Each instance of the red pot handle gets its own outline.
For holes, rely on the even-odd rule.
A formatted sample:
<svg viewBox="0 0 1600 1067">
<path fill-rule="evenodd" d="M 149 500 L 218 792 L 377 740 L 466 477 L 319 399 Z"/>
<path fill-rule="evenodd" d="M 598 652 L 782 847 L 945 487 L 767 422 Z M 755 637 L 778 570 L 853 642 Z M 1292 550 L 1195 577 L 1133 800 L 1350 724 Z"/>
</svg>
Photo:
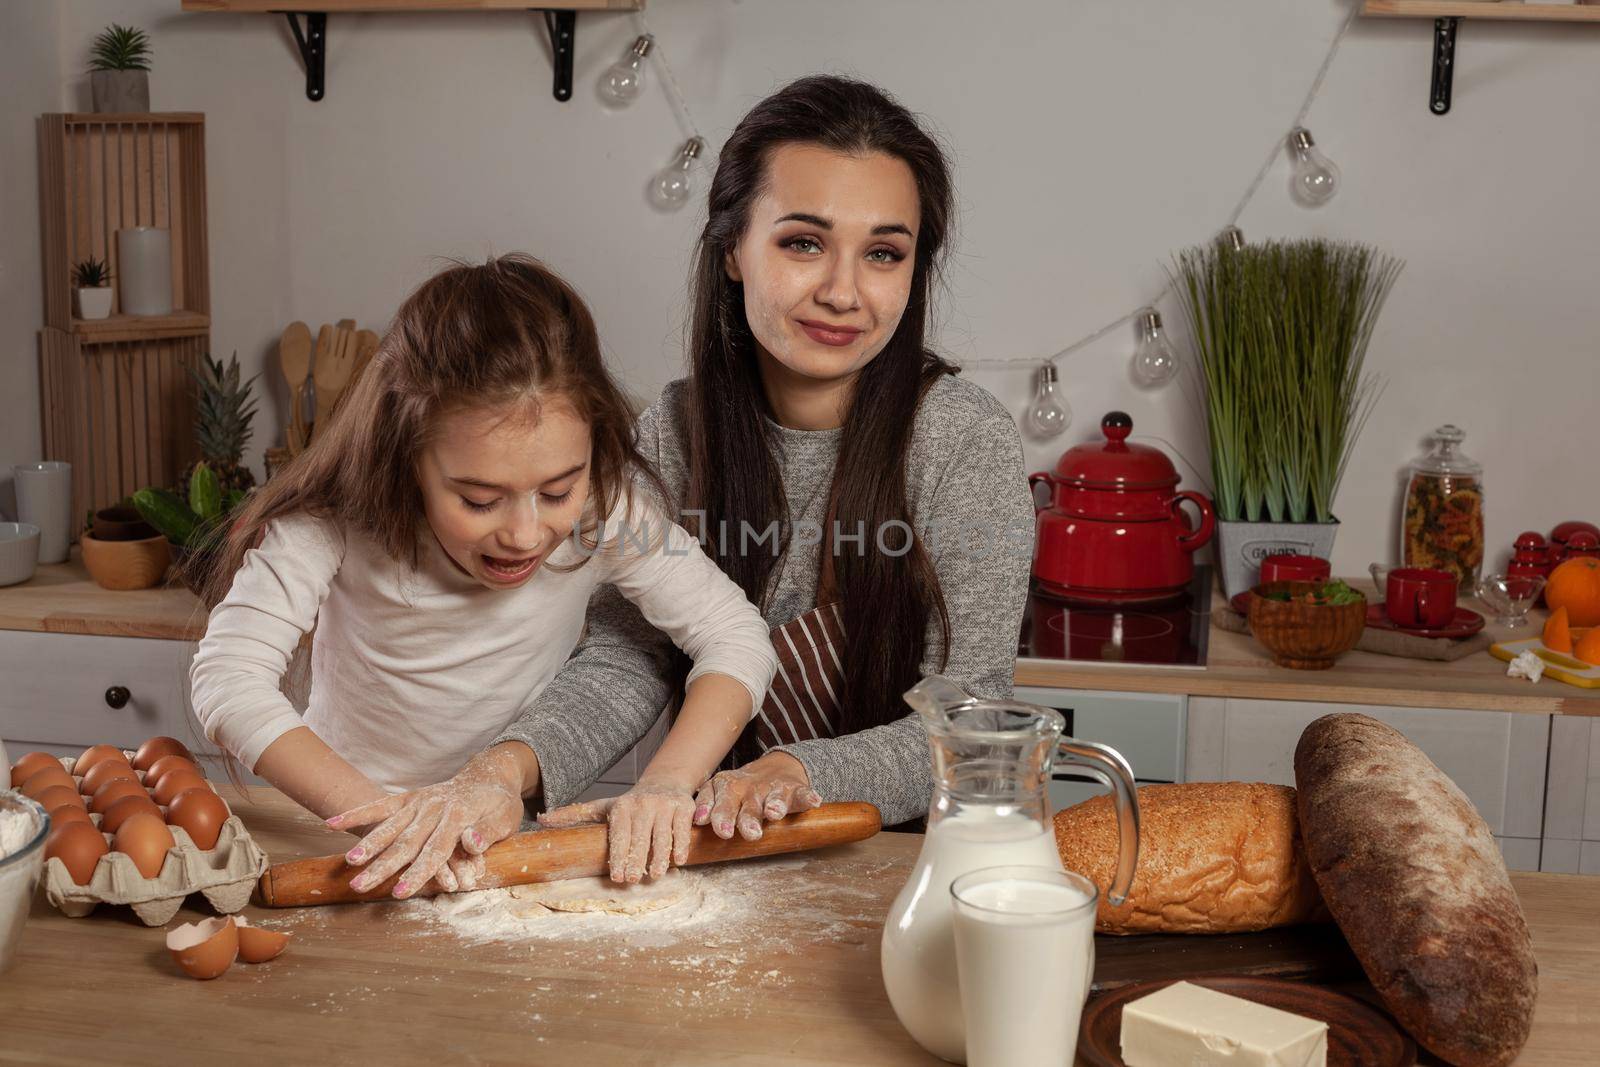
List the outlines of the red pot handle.
<svg viewBox="0 0 1600 1067">
<path fill-rule="evenodd" d="M 1179 537 L 1179 544 L 1184 550 L 1192 553 L 1206 544 L 1210 539 L 1214 530 L 1215 518 L 1213 509 L 1209 500 L 1202 494 L 1190 490 L 1176 494 L 1171 501 L 1171 508 L 1176 517 L 1182 503 L 1186 500 L 1195 505 L 1200 514 L 1201 519 L 1199 529 Z"/>
<path fill-rule="evenodd" d="M 1030 496 L 1033 498 L 1036 516 L 1042 511 L 1046 509 L 1049 505 L 1042 507 L 1037 503 L 1037 496 L 1033 494 L 1038 483 L 1043 482 L 1050 485 L 1053 493 L 1054 489 L 1054 482 L 1050 475 L 1044 472 L 1036 472 L 1029 475 Z"/>
</svg>

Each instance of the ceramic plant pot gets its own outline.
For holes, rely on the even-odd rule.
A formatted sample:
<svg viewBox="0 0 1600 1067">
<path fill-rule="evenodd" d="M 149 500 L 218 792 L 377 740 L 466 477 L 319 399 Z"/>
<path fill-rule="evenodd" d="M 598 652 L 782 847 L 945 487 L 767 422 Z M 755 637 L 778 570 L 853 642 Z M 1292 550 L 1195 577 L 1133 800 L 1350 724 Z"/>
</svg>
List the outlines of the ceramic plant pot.
<svg viewBox="0 0 1600 1067">
<path fill-rule="evenodd" d="M 1318 605 L 1292 600 L 1270 600 L 1271 595 L 1286 592 L 1294 596 L 1317 590 L 1322 583 L 1294 582 L 1267 582 L 1255 588 L 1249 602 L 1249 625 L 1254 638 L 1272 653 L 1277 665 L 1293 669 L 1321 670 L 1331 668 L 1336 658 L 1355 646 L 1364 629 L 1367 605 L 1364 597 L 1354 603 L 1337 605 Z"/>
</svg>

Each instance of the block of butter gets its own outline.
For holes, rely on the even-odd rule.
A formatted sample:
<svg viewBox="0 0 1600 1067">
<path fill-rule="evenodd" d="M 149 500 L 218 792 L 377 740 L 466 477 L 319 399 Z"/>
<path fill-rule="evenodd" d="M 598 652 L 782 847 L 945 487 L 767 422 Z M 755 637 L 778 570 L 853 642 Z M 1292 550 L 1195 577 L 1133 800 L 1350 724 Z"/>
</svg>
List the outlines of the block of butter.
<svg viewBox="0 0 1600 1067">
<path fill-rule="evenodd" d="M 1120 1038 L 1122 1058 L 1129 1067 L 1326 1067 L 1327 1027 L 1324 1023 L 1186 982 L 1179 982 L 1123 1006 Z"/>
</svg>

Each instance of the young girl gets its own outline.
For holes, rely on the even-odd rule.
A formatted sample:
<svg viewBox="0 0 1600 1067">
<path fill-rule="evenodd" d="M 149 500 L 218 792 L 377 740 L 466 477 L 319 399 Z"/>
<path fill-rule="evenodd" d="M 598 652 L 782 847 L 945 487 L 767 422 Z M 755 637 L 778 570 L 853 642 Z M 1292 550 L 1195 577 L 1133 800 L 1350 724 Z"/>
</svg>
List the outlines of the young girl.
<svg viewBox="0 0 1600 1067">
<path fill-rule="evenodd" d="M 590 595 L 600 582 L 614 585 L 695 662 L 678 720 L 613 823 L 609 850 L 614 879 L 662 871 L 685 858 L 695 787 L 718 764 L 751 717 L 774 673 L 775 659 L 763 619 L 687 533 L 660 515 L 658 482 L 633 445 L 631 412 L 603 364 L 591 315 L 573 289 L 530 257 L 506 256 L 481 266 L 455 266 L 425 283 L 405 302 L 365 373 L 313 447 L 254 496 L 227 536 L 211 583 L 217 603 L 191 669 L 194 708 L 207 736 L 292 798 L 339 828 L 377 827 L 348 854 L 351 864 L 371 863 L 351 884 L 360 891 L 379 885 L 414 856 L 393 895 L 409 897 L 436 871 L 444 889 L 469 888 L 481 871 L 483 849 L 517 828 L 524 811 L 520 792 L 478 768 L 458 774 L 544 687 L 579 640 Z M 310 696 L 301 716 L 279 687 L 296 647 L 313 628 Z M 527 746 L 507 745 L 489 753 L 537 779 Z M 384 798 L 407 789 L 414 803 L 402 809 Z"/>
</svg>

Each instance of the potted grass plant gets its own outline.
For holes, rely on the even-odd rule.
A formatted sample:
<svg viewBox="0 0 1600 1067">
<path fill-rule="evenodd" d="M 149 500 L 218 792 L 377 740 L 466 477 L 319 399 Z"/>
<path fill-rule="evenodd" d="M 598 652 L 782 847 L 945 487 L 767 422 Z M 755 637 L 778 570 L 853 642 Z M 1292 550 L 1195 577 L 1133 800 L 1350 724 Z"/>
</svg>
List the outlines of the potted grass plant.
<svg viewBox="0 0 1600 1067">
<path fill-rule="evenodd" d="M 95 113 L 144 113 L 150 111 L 148 79 L 150 48 L 148 35 L 140 29 L 113 24 L 98 35 L 92 44 L 90 68 L 93 109 Z"/>
<path fill-rule="evenodd" d="M 78 303 L 78 315 L 83 320 L 104 319 L 110 316 L 113 300 L 113 291 L 110 287 L 111 276 L 107 264 L 98 258 L 91 257 L 73 266 L 72 275 Z"/>
<path fill-rule="evenodd" d="M 1172 273 L 1194 340 L 1195 362 L 1206 420 L 1217 517 L 1217 552 L 1224 592 L 1230 598 L 1257 584 L 1261 560 L 1274 554 L 1304 554 L 1329 559 L 1338 525 L 1333 504 L 1353 446 L 1382 388 L 1377 378 L 1364 370 L 1365 357 L 1376 320 L 1402 266 L 1398 260 L 1362 244 L 1313 239 L 1233 246 L 1222 241 L 1178 253 Z"/>
</svg>

